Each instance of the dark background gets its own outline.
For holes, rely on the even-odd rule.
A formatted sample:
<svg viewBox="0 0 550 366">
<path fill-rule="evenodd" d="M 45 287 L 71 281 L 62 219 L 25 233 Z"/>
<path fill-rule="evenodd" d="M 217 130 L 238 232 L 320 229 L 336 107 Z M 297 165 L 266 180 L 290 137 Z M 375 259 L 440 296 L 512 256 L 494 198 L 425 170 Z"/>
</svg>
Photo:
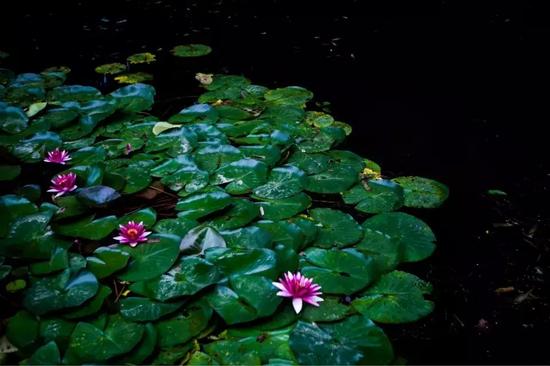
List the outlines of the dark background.
<svg viewBox="0 0 550 366">
<path fill-rule="evenodd" d="M 434 283 L 436 311 L 427 319 L 406 326 L 384 326 L 394 342 L 397 352 L 413 364 L 550 363 L 547 338 L 550 331 L 550 308 L 548 291 L 550 219 L 550 169 L 546 125 L 549 121 L 550 27 L 547 8 L 535 1 L 406 1 L 333 1 L 327 5 L 304 1 L 193 1 L 37 1 L 3 1 L 0 26 L 0 48 L 12 55 L 4 64 L 18 72 L 40 71 L 44 67 L 63 64 L 73 69 L 69 82 L 100 86 L 102 79 L 92 69 L 101 63 L 121 61 L 134 52 L 152 51 L 160 61 L 148 69 L 154 73 L 159 102 L 156 112 L 163 117 L 192 102 L 199 91 L 193 78 L 194 72 L 225 72 L 245 75 L 254 82 L 270 87 L 301 85 L 315 92 L 317 101 L 330 101 L 333 116 L 352 125 L 355 130 L 345 147 L 382 164 L 385 175 L 420 175 L 440 180 L 450 186 L 451 197 L 440 210 L 412 212 L 430 223 L 438 237 L 439 248 L 430 260 L 404 268 Z M 167 52 L 174 44 L 207 43 L 215 49 L 209 57 L 177 60 Z M 488 189 L 502 189 L 508 196 L 491 196 Z M 101 85 L 106 91 L 117 86 Z M 502 294 L 502 287 L 513 287 Z"/>
</svg>

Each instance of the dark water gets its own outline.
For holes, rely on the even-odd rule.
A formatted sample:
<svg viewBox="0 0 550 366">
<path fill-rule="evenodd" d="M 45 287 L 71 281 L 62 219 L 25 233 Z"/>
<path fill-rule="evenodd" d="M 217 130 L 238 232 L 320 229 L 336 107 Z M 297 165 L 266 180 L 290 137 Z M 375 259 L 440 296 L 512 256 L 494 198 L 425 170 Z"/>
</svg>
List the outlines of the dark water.
<svg viewBox="0 0 550 366">
<path fill-rule="evenodd" d="M 223 72 L 243 74 L 256 83 L 268 86 L 301 85 L 315 92 L 317 101 L 329 101 L 335 118 L 350 123 L 355 130 L 345 147 L 382 164 L 386 175 L 423 175 L 449 184 L 452 196 L 441 210 L 413 212 L 432 225 L 439 239 L 438 251 L 429 261 L 406 268 L 434 283 L 436 310 L 430 317 L 418 323 L 388 329 L 399 353 L 412 363 L 515 363 L 550 363 L 547 347 L 550 328 L 550 309 L 548 288 L 550 233 L 550 170 L 548 146 L 550 59 L 546 52 L 550 41 L 550 27 L 541 4 L 533 1 L 488 1 L 475 3 L 447 0 L 406 6 L 394 1 L 377 2 L 337 1 L 329 6 L 293 1 L 92 1 L 61 2 L 15 2 L 0 26 L 1 48 L 13 54 L 7 65 L 20 72 L 38 71 L 47 66 L 66 64 L 73 69 L 69 82 L 99 85 L 101 78 L 93 73 L 93 67 L 106 62 L 123 61 L 128 54 L 147 50 L 158 54 L 159 62 L 148 70 L 155 72 L 160 115 L 167 115 L 192 102 L 199 91 L 193 78 L 195 72 Z M 189 42 L 210 44 L 215 50 L 209 57 L 191 60 L 175 59 L 165 52 L 175 45 Z M 501 189 L 509 194 L 505 197 L 488 196 L 487 189 Z M 513 286 L 513 291 L 498 294 L 495 289 Z"/>
</svg>

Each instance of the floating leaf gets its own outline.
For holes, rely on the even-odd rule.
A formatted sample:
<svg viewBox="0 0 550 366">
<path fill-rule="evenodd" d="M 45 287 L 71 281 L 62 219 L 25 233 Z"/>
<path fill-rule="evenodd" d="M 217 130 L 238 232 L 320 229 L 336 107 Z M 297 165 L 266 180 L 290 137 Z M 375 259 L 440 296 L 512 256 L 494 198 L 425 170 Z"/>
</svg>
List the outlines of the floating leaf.
<svg viewBox="0 0 550 366">
<path fill-rule="evenodd" d="M 442 205 L 444 201 L 448 198 L 449 192 L 448 188 L 441 183 L 431 179 L 420 177 L 409 176 L 407 177 L 402 177 L 394 178 L 393 180 L 404 188 L 405 206 L 409 207 L 426 208 L 436 208 Z"/>
<path fill-rule="evenodd" d="M 127 58 L 127 61 L 131 64 L 138 64 L 145 63 L 147 64 L 152 63 L 156 61 L 156 56 L 153 54 L 149 52 L 146 52 L 142 53 L 137 53 L 132 55 Z"/>
<path fill-rule="evenodd" d="M 106 298 L 111 295 L 112 291 L 109 287 L 104 285 L 100 285 L 97 294 L 93 298 L 89 300 L 75 311 L 65 313 L 64 316 L 65 318 L 70 319 L 81 318 L 95 314 L 101 309 Z"/>
<path fill-rule="evenodd" d="M 94 69 L 96 73 L 101 74 L 108 75 L 106 74 L 113 75 L 118 74 L 126 70 L 126 65 L 119 63 L 107 63 L 109 64 L 105 64 L 98 66 Z"/>
<path fill-rule="evenodd" d="M 76 237 L 93 240 L 100 240 L 106 237 L 118 227 L 118 219 L 114 216 L 108 216 L 94 220 L 94 216 L 89 216 L 75 222 L 64 224 L 55 224 L 53 228 L 56 233 L 67 236 Z"/>
<path fill-rule="evenodd" d="M 181 217 L 188 219 L 197 219 L 227 207 L 232 201 L 231 196 L 222 191 L 213 191 L 211 192 L 195 194 L 179 201 L 176 206 L 176 210 L 183 211 L 177 215 Z"/>
<path fill-rule="evenodd" d="M 320 223 L 320 228 L 315 245 L 323 248 L 340 247 L 348 246 L 361 240 L 363 233 L 361 226 L 350 215 L 334 209 L 326 208 L 318 208 L 310 210 L 310 214 L 313 219 Z"/>
<path fill-rule="evenodd" d="M 314 278 L 316 283 L 320 285 L 324 293 L 335 294 L 351 294 L 360 290 L 373 281 L 378 273 L 373 259 L 366 256 L 354 249 L 345 249 L 341 250 L 333 249 L 329 250 L 316 248 L 310 248 L 305 251 L 304 262 L 302 266 L 302 273 L 308 277 Z"/>
<path fill-rule="evenodd" d="M 200 303 L 193 303 L 185 308 L 185 313 L 182 313 L 170 319 L 160 321 L 156 325 L 158 336 L 158 343 L 160 347 L 168 347 L 184 343 L 196 336 L 207 327 L 208 322 L 212 315 L 212 310 L 204 304 L 199 302 Z"/>
<path fill-rule="evenodd" d="M 367 183 L 361 183 L 342 193 L 343 201 L 348 204 L 356 204 L 355 208 L 359 211 L 370 213 L 377 213 L 393 211 L 398 209 L 403 205 L 404 199 L 403 190 L 401 186 L 394 182 L 382 179 L 369 180 Z"/>
<path fill-rule="evenodd" d="M 155 78 L 151 74 L 143 72 L 137 72 L 135 73 L 130 73 L 119 75 L 115 77 L 114 76 L 114 80 L 121 84 L 133 84 L 142 83 L 153 80 Z"/>
<path fill-rule="evenodd" d="M 131 282 L 147 280 L 156 277 L 165 272 L 173 265 L 177 258 L 179 253 L 179 239 L 177 236 L 168 234 L 152 234 L 148 239 L 148 243 L 142 243 L 135 247 L 127 246 L 120 248 L 130 253 L 131 259 L 125 271 L 117 276 L 122 280 Z"/>
<path fill-rule="evenodd" d="M 48 103 L 46 102 L 36 102 L 38 103 L 34 103 L 29 106 L 26 112 L 27 117 L 31 118 L 40 112 L 46 107 Z"/>
<path fill-rule="evenodd" d="M 389 364 L 393 357 L 393 352 L 391 344 L 383 331 L 370 320 L 362 316 L 355 315 L 335 323 L 319 325 L 299 321 L 290 336 L 290 347 L 295 354 L 299 364 L 316 365 L 339 365 L 372 364 L 376 365 Z"/>
<path fill-rule="evenodd" d="M 98 282 L 94 275 L 86 271 L 81 271 L 73 276 L 68 268 L 60 274 L 55 276 L 43 278 L 37 281 L 26 291 L 23 303 L 25 307 L 35 314 L 40 315 L 56 310 L 78 306 L 95 295 L 98 290 Z"/>
<path fill-rule="evenodd" d="M 128 112 L 139 112 L 150 109 L 154 102 L 155 90 L 152 86 L 138 83 L 120 88 L 112 92 L 110 95 L 116 102 L 117 106 L 123 111 Z"/>
<path fill-rule="evenodd" d="M 206 226 L 199 226 L 189 231 L 183 238 L 180 244 L 180 251 L 195 254 L 204 254 L 206 249 L 218 247 L 225 247 L 226 245 L 222 236 L 218 233 L 216 229 Z"/>
<path fill-rule="evenodd" d="M 311 199 L 306 193 L 298 193 L 298 194 L 287 198 L 272 200 L 267 200 L 259 202 L 261 217 L 264 219 L 277 221 L 292 217 L 308 208 L 311 204 Z"/>
<path fill-rule="evenodd" d="M 32 345 L 38 339 L 39 323 L 35 316 L 24 310 L 19 311 L 7 321 L 6 334 L 9 341 L 16 347 L 22 350 Z"/>
<path fill-rule="evenodd" d="M 394 271 L 384 275 L 375 283 L 359 298 L 353 301 L 352 305 L 358 311 L 374 321 L 382 323 L 403 323 L 416 321 L 432 312 L 434 306 L 432 302 L 424 299 L 423 295 L 431 293 L 431 286 L 414 275 L 400 271 Z"/>
<path fill-rule="evenodd" d="M 43 346 L 39 348 L 34 352 L 29 361 L 29 364 L 34 365 L 57 365 L 61 364 L 61 359 L 60 352 L 58 348 L 56 342 L 51 341 Z"/>
<path fill-rule="evenodd" d="M 128 297 L 120 301 L 120 313 L 127 320 L 140 322 L 156 320 L 166 315 L 174 312 L 182 306 L 183 302 L 165 303 L 157 302 L 146 298 L 136 297 Z"/>
<path fill-rule="evenodd" d="M 303 310 L 302 315 L 302 319 L 312 322 L 330 322 L 344 319 L 346 317 L 354 311 L 350 307 L 341 303 L 337 297 L 327 296 L 323 296 L 324 301 L 319 303 L 319 307 L 311 306 L 306 306 Z"/>
<path fill-rule="evenodd" d="M 120 362 L 126 364 L 131 364 L 138 365 L 143 363 L 154 351 L 157 344 L 157 339 L 158 337 L 156 329 L 152 323 L 146 323 L 145 326 L 144 335 L 141 341 L 136 345 L 132 351 L 125 356 L 123 358 Z"/>
<path fill-rule="evenodd" d="M 64 363 L 81 363 L 84 359 L 88 362 L 100 363 L 104 363 L 115 356 L 129 352 L 141 339 L 144 332 L 143 325 L 126 321 L 119 314 L 109 316 L 107 324 L 104 330 L 86 322 L 79 322 L 72 333 L 70 343 L 66 353 Z"/>
<path fill-rule="evenodd" d="M 222 279 L 221 273 L 213 264 L 206 260 L 199 257 L 190 256 L 181 258 L 180 262 L 165 274 L 153 279 L 142 282 L 138 282 L 130 287 L 131 290 L 142 295 L 147 296 L 160 301 L 165 301 L 184 296 L 190 296 L 205 288 L 218 282 Z"/>
<path fill-rule="evenodd" d="M 230 230 L 245 226 L 260 215 L 259 207 L 255 204 L 245 199 L 236 199 L 232 204 L 228 210 L 224 212 L 224 215 L 217 217 L 207 223 L 218 230 Z"/>
<path fill-rule="evenodd" d="M 294 105 L 299 106 L 303 105 L 313 97 L 313 93 L 301 87 L 293 86 L 288 87 L 276 89 L 266 92 L 265 97 L 266 101 L 270 102 L 277 105 Z"/>
<path fill-rule="evenodd" d="M 223 166 L 216 171 L 212 180 L 212 184 L 225 184 L 229 183 L 225 188 L 226 192 L 233 194 L 244 194 L 266 182 L 268 168 L 266 164 L 254 159 L 247 158 L 235 161 Z"/>
<path fill-rule="evenodd" d="M 399 212 L 392 213 L 382 213 L 366 220 L 362 225 L 365 233 L 363 241 L 358 244 L 357 248 L 370 255 L 382 256 L 379 260 L 386 262 L 389 267 L 393 267 L 396 261 L 413 262 L 419 261 L 430 256 L 435 249 L 435 237 L 428 225 L 419 219 L 411 215 Z"/>
<path fill-rule="evenodd" d="M 266 184 L 255 188 L 253 192 L 255 196 L 266 199 L 278 199 L 287 198 L 299 193 L 303 189 L 306 177 L 304 172 L 297 168 L 291 165 L 287 165 L 285 166 L 277 167 L 272 170 L 269 176 L 269 178 Z"/>
<path fill-rule="evenodd" d="M 86 258 L 88 270 L 94 274 L 99 279 L 104 278 L 119 270 L 125 268 L 130 257 L 129 253 L 118 248 L 104 247 L 99 247 L 93 252 L 94 256 L 88 257 Z"/>
<path fill-rule="evenodd" d="M 186 45 L 179 45 L 174 47 L 171 51 L 174 56 L 181 57 L 196 57 L 203 56 L 209 54 L 213 50 L 209 46 L 201 44 L 190 44 Z"/>
</svg>

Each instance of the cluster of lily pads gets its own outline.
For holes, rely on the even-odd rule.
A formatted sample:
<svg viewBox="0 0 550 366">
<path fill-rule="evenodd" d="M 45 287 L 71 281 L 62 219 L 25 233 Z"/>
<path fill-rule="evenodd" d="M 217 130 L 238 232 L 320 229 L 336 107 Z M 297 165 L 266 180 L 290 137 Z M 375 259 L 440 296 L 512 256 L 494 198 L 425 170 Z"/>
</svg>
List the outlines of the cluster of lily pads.
<svg viewBox="0 0 550 366">
<path fill-rule="evenodd" d="M 1 345 L 11 360 L 29 364 L 264 364 L 390 364 L 395 358 L 391 344 L 380 325 L 413 322 L 432 312 L 431 286 L 416 276 L 397 269 L 400 263 L 424 260 L 435 250 L 435 235 L 425 222 L 399 209 L 406 208 L 436 208 L 447 198 L 447 187 L 433 180 L 419 177 L 384 177 L 378 164 L 352 152 L 337 149 L 352 129 L 325 112 L 305 110 L 313 94 L 300 86 L 272 89 L 252 84 L 243 76 L 215 75 L 200 78 L 205 91 L 195 103 L 162 122 L 148 112 L 154 104 L 155 88 L 138 82 L 104 94 L 92 86 L 64 85 L 68 70 L 57 68 L 38 73 L 16 74 L 0 69 L 0 178 L 4 192 L 0 199 L 0 272 L 3 299 L 11 305 Z M 301 295 L 310 299 L 296 304 Z"/>
</svg>

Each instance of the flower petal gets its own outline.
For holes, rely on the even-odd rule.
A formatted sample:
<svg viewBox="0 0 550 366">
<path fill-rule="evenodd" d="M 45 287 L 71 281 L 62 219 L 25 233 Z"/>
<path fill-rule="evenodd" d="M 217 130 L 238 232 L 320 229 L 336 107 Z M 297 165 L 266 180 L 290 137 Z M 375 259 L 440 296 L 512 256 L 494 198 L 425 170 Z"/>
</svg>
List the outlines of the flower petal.
<svg viewBox="0 0 550 366">
<path fill-rule="evenodd" d="M 296 313 L 300 313 L 301 310 L 303 305 L 303 302 L 301 298 L 295 298 L 294 300 L 293 298 L 292 304 Z"/>
</svg>

